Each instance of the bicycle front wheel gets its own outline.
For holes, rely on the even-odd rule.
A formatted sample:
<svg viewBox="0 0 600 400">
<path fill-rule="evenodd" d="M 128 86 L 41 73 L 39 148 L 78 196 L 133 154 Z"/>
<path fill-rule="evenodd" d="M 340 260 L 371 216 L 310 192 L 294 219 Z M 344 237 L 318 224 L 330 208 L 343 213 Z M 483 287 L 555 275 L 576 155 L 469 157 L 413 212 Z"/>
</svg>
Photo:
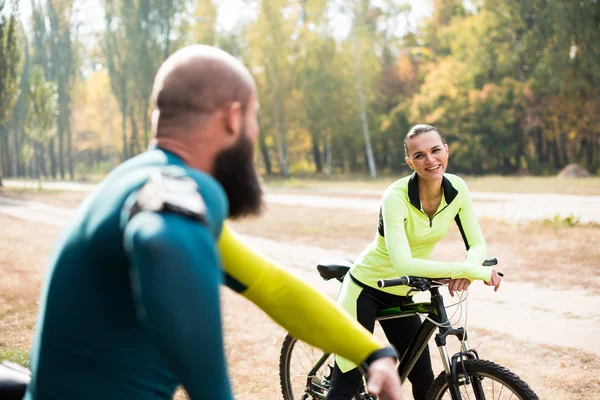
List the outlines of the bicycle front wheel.
<svg viewBox="0 0 600 400">
<path fill-rule="evenodd" d="M 515 374 L 502 366 L 486 360 L 464 360 L 464 371 L 461 364 L 460 367 L 458 391 L 460 394 L 459 400 L 469 400 L 473 399 L 482 400 L 506 400 L 510 399 L 529 400 L 538 400 L 537 396 L 530 387 Z M 447 381 L 445 372 L 442 372 L 435 380 L 430 389 L 427 396 L 427 400 L 452 400 L 450 387 Z"/>
<path fill-rule="evenodd" d="M 280 368 L 279 366 L 281 388 L 284 400 L 308 400 L 325 399 L 330 386 L 331 377 L 334 364 L 334 355 L 326 353 L 291 336 L 287 335 L 283 343 L 280 356 Z M 374 400 L 376 398 L 366 393 L 364 383 L 361 383 L 359 390 L 354 398 L 356 400 Z"/>
</svg>

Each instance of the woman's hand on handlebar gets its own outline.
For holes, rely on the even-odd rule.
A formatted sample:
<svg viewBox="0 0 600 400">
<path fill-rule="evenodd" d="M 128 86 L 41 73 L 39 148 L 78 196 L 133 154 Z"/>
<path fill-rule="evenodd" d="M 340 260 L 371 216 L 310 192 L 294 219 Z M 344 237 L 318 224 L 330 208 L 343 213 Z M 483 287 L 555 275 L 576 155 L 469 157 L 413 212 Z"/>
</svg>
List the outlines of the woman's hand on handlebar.
<svg viewBox="0 0 600 400">
<path fill-rule="evenodd" d="M 454 296 L 454 291 L 458 292 L 462 291 L 467 290 L 471 282 L 467 279 L 465 278 L 461 278 L 459 279 L 452 279 L 448 284 L 448 289 L 451 296 Z"/>
<path fill-rule="evenodd" d="M 492 272 L 490 280 L 485 282 L 484 283 L 489 286 L 493 286 L 494 287 L 494 291 L 496 292 L 500 286 L 501 281 L 502 279 L 501 277 L 495 269 L 493 269 Z"/>
<path fill-rule="evenodd" d="M 448 284 L 448 289 L 451 296 L 454 296 L 454 292 L 458 292 L 462 291 L 467 290 L 471 282 L 468 279 L 464 278 L 460 278 L 458 279 L 448 279 L 440 280 L 441 283 Z"/>
</svg>

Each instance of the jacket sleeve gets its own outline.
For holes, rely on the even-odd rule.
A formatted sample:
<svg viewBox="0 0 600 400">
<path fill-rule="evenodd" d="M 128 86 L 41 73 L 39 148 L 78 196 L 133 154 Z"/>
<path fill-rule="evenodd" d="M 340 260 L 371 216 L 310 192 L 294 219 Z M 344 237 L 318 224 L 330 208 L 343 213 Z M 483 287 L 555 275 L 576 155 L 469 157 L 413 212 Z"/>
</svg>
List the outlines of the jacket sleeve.
<svg viewBox="0 0 600 400">
<path fill-rule="evenodd" d="M 464 181 L 461 191 L 461 206 L 455 220 L 463 238 L 467 252 L 465 263 L 476 266 L 481 266 L 487 255 L 487 246 L 484 238 L 476 215 L 473 206 L 470 194 Z"/>
<path fill-rule="evenodd" d="M 132 291 L 138 317 L 168 361 L 169 365 L 192 399 L 203 399 L 209 386 L 212 398 L 232 399 L 227 372 L 223 343 L 219 291 L 222 278 L 214 237 L 205 226 L 184 216 L 172 213 L 139 212 L 126 224 L 124 234 L 124 247 L 130 262 L 130 275 Z"/>
<path fill-rule="evenodd" d="M 242 295 L 257 305 L 293 336 L 326 352 L 338 354 L 358 364 L 362 363 L 372 352 L 384 347 L 376 338 L 342 310 L 328 297 L 320 293 L 305 282 L 253 249 L 246 243 L 225 224 L 219 240 L 219 246 L 225 272 L 243 286 Z M 343 331 L 343 340 L 339 335 Z"/>
</svg>

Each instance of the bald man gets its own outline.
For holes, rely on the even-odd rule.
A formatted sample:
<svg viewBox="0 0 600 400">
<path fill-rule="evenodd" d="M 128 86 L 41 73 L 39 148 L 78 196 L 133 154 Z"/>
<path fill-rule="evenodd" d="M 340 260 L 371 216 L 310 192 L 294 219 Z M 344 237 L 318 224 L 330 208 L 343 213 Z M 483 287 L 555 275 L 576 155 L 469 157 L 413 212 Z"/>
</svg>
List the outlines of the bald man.
<svg viewBox="0 0 600 400">
<path fill-rule="evenodd" d="M 192 399 L 232 399 L 224 354 L 218 287 L 222 282 L 254 302 L 295 336 L 325 350 L 339 354 L 359 364 L 370 374 L 369 389 L 383 399 L 401 400 L 400 385 L 395 369 L 395 353 L 381 344 L 329 300 L 245 244 L 224 222 L 226 218 L 257 214 L 261 210 L 262 192 L 253 163 L 253 149 L 259 133 L 257 121 L 258 103 L 255 84 L 248 70 L 229 54 L 208 46 L 190 46 L 178 51 L 166 60 L 156 75 L 153 92 L 155 108 L 152 114 L 153 141 L 147 151 L 118 166 L 81 205 L 55 244 L 42 293 L 35 340 L 31 357 L 32 379 L 24 398 L 73 400 L 170 399 L 178 385 L 183 385 Z M 337 333 L 344 332 L 344 341 L 336 341 Z"/>
</svg>

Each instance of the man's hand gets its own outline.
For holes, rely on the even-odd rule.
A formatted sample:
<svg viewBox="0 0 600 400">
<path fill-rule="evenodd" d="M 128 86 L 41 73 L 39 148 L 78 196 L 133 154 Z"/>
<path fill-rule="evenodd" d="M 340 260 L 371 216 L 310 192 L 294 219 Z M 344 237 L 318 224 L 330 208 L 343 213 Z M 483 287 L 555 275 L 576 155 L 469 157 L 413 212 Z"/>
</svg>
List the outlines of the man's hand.
<svg viewBox="0 0 600 400">
<path fill-rule="evenodd" d="M 368 369 L 368 374 L 367 391 L 372 394 L 377 396 L 381 400 L 407 400 L 401 389 L 401 384 L 394 359 L 390 357 L 383 357 L 371 363 Z"/>
<path fill-rule="evenodd" d="M 441 280 L 440 282 L 449 284 L 448 285 L 448 289 L 451 296 L 454 296 L 454 292 L 459 292 L 465 290 L 467 290 L 471 282 L 468 279 L 464 278 L 460 278 L 458 279 L 449 279 Z"/>
<path fill-rule="evenodd" d="M 502 279 L 498 273 L 497 274 L 496 270 L 492 270 L 492 272 L 490 280 L 484 283 L 489 286 L 493 286 L 495 292 L 497 291 L 500 285 Z"/>
</svg>

